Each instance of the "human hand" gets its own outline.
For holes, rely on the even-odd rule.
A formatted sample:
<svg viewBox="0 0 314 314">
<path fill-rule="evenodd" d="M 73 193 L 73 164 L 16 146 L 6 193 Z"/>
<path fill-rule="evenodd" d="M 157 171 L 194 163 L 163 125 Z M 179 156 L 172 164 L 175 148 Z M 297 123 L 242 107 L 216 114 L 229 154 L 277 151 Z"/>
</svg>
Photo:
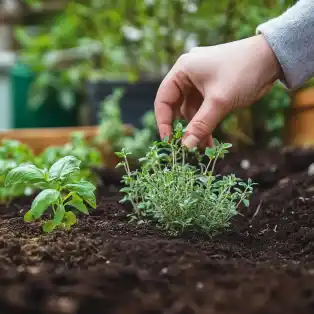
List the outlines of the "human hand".
<svg viewBox="0 0 314 314">
<path fill-rule="evenodd" d="M 262 34 L 242 40 L 215 46 L 194 48 L 188 53 L 181 56 L 164 79 L 160 86 L 155 99 L 155 113 L 161 138 L 172 135 L 172 123 L 175 118 L 182 117 L 189 122 L 183 142 L 184 145 L 190 148 L 197 146 L 212 146 L 212 139 L 211 135 L 215 128 L 224 117 L 234 109 L 250 105 L 267 93 L 274 83 L 282 74 L 280 66 L 272 50 Z"/>
</svg>

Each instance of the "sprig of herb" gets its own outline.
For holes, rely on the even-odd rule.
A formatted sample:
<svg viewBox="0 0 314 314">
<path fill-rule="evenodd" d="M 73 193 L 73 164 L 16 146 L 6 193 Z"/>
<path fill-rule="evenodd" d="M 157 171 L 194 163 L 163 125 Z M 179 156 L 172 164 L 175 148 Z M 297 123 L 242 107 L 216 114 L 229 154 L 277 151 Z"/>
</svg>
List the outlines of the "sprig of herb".
<svg viewBox="0 0 314 314">
<path fill-rule="evenodd" d="M 81 180 L 80 167 L 81 161 L 73 156 L 67 156 L 56 161 L 49 169 L 41 169 L 33 165 L 22 165 L 10 170 L 5 179 L 4 186 L 14 188 L 20 186 L 29 186 L 42 190 L 35 198 L 32 203 L 31 208 L 24 216 L 24 221 L 29 222 L 37 220 L 50 208 L 52 209 L 51 218 L 43 223 L 43 228 L 44 232 L 50 232 L 59 227 L 68 230 L 72 225 L 76 223 L 76 216 L 72 209 L 74 209 L 85 214 L 90 214 L 87 205 L 93 208 L 96 208 L 95 186 L 87 181 Z"/>
<path fill-rule="evenodd" d="M 230 226 L 231 220 L 237 213 L 240 204 L 249 205 L 249 197 L 252 193 L 254 183 L 250 180 L 244 182 L 237 178 L 233 174 L 222 177 L 214 174 L 215 166 L 219 158 L 223 158 L 232 144 L 215 142 L 215 146 L 206 148 L 204 156 L 196 149 L 189 150 L 180 143 L 185 131 L 181 123 L 177 123 L 172 140 L 167 138 L 160 142 L 154 142 L 145 156 L 139 160 L 142 164 L 141 169 L 134 172 L 130 170 L 128 159 L 130 153 L 124 150 L 115 154 L 124 160 L 117 165 L 117 167 L 124 167 L 126 173 L 123 178 L 123 182 L 126 186 L 120 190 L 125 194 L 121 202 L 131 202 L 134 209 L 132 217 L 140 222 L 147 221 L 157 222 L 158 225 L 174 235 L 186 231 L 200 231 L 209 234 L 213 234 Z M 189 163 L 190 157 L 197 161 L 196 165 Z"/>
</svg>

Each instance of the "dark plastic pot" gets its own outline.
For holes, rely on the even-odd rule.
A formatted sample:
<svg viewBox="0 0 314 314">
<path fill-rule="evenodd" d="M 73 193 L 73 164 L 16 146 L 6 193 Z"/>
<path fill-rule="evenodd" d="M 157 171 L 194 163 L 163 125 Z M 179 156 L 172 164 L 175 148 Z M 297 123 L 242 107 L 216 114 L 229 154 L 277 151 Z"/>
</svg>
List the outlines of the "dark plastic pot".
<svg viewBox="0 0 314 314">
<path fill-rule="evenodd" d="M 144 113 L 154 109 L 154 100 L 161 81 L 142 81 L 134 83 L 133 84 L 125 81 L 98 81 L 94 82 L 88 82 L 87 91 L 88 102 L 91 106 L 90 125 L 96 125 L 99 121 L 99 115 L 100 105 L 107 96 L 111 95 L 116 88 L 124 88 L 124 95 L 122 98 L 120 103 L 122 119 L 124 123 L 132 125 L 136 127 L 140 127 L 140 120 Z"/>
</svg>

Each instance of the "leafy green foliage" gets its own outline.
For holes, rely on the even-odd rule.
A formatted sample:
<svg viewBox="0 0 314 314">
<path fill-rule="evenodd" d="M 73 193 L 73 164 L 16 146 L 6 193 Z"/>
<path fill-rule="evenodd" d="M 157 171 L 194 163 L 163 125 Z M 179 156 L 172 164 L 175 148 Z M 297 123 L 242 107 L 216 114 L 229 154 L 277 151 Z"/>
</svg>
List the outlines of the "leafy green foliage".
<svg viewBox="0 0 314 314">
<path fill-rule="evenodd" d="M 121 118 L 120 101 L 124 94 L 123 89 L 115 89 L 114 92 L 103 101 L 102 107 L 100 115 L 101 121 L 99 127 L 99 133 L 95 140 L 98 144 L 109 144 L 112 151 L 118 151 L 123 148 L 132 153 L 132 158 L 137 159 L 147 152 L 147 149 L 152 141 L 156 137 L 157 131 L 157 125 L 154 112 L 150 111 L 146 112 L 142 117 L 141 122 L 143 127 L 139 129 L 134 129 L 131 135 L 127 135 L 125 131 L 125 126 Z"/>
<path fill-rule="evenodd" d="M 80 170 L 78 174 L 80 178 L 86 180 L 91 181 L 95 184 L 97 184 L 99 180 L 92 168 L 96 168 L 101 166 L 102 162 L 102 158 L 99 150 L 95 148 L 88 144 L 84 137 L 84 133 L 80 132 L 73 132 L 71 136 L 71 141 L 63 146 L 52 147 L 48 147 L 37 159 L 37 166 L 41 167 L 45 167 L 49 168 L 59 159 L 66 156 L 70 155 L 74 156 L 81 161 L 80 166 Z"/>
<path fill-rule="evenodd" d="M 10 187 L 14 188 L 22 184 L 43 190 L 34 198 L 31 208 L 24 216 L 25 222 L 31 222 L 40 218 L 48 209 L 52 209 L 52 213 L 50 219 L 44 222 L 43 229 L 46 232 L 50 232 L 58 227 L 68 229 L 76 222 L 76 216 L 73 209 L 88 215 L 89 211 L 87 205 L 92 208 L 96 208 L 95 186 L 91 183 L 80 179 L 79 174 L 81 162 L 74 156 L 65 156 L 54 163 L 49 170 L 45 169 L 40 169 L 33 165 L 25 165 L 19 166 L 11 170 L 7 175 L 4 183 L 5 187 Z"/>
<path fill-rule="evenodd" d="M 215 147 L 207 148 L 204 156 L 196 149 L 189 150 L 180 143 L 184 132 L 182 124 L 178 123 L 175 128 L 175 134 L 171 140 L 167 139 L 161 142 L 155 142 L 150 148 L 145 157 L 141 158 L 142 165 L 141 169 L 134 172 L 130 170 L 128 160 L 129 152 L 123 150 L 116 155 L 124 160 L 117 167 L 124 167 L 126 172 L 123 181 L 126 186 L 121 190 L 125 195 L 121 202 L 131 202 L 134 209 L 133 218 L 142 221 L 153 221 L 171 233 L 179 233 L 191 230 L 195 230 L 211 234 L 218 232 L 230 226 L 231 218 L 237 214 L 237 210 L 241 203 L 248 207 L 249 197 L 252 193 L 254 185 L 251 180 L 244 182 L 232 175 L 222 177 L 214 174 L 215 165 L 219 158 L 223 158 L 232 144 L 215 142 Z"/>
<path fill-rule="evenodd" d="M 15 140 L 3 140 L 0 146 L 0 202 L 10 202 L 13 198 L 25 195 L 31 195 L 38 187 L 33 184 L 43 177 L 44 173 L 43 169 L 49 169 L 55 162 L 64 157 L 70 155 L 75 156 L 80 162 L 80 168 L 78 172 L 77 164 L 71 171 L 68 164 L 64 168 L 71 172 L 73 177 L 76 172 L 77 179 L 90 181 L 95 184 L 99 184 L 99 179 L 92 168 L 100 167 L 102 163 L 102 158 L 100 152 L 85 141 L 83 132 L 74 132 L 71 137 L 71 141 L 63 146 L 57 147 L 48 147 L 40 156 L 35 156 L 32 151 L 27 145 Z M 9 172 L 13 182 L 14 180 L 14 189 L 12 185 L 5 186 L 4 181 Z M 50 169 L 55 177 L 59 177 L 60 174 L 56 173 L 54 169 L 60 170 L 59 167 Z M 67 175 L 62 172 L 63 177 Z"/>
<path fill-rule="evenodd" d="M 9 171 L 15 168 L 20 165 L 26 165 L 33 162 L 35 158 L 31 149 L 27 145 L 23 144 L 18 141 L 14 140 L 2 140 L 0 147 L 0 203 L 5 202 L 9 202 L 12 198 L 20 196 L 31 193 L 31 190 L 27 189 L 24 184 L 17 184 L 14 189 L 10 188 L 4 186 L 4 182 L 5 178 Z"/>
<path fill-rule="evenodd" d="M 24 216 L 25 222 L 31 222 L 40 218 L 48 209 L 52 210 L 50 219 L 44 222 L 43 227 L 44 232 L 50 232 L 57 228 L 64 228 L 68 230 L 72 225 L 76 223 L 76 216 L 73 210 L 76 210 L 85 214 L 89 214 L 88 208 L 86 204 L 90 207 L 96 208 L 96 198 L 94 192 L 96 188 L 93 184 L 87 181 L 81 180 L 79 175 L 81 162 L 74 156 L 69 155 L 58 160 L 48 169 L 40 169 L 33 165 L 22 165 L 10 170 L 6 176 L 4 183 L 4 187 L 14 189 L 18 186 L 28 186 L 42 190 L 34 199 L 32 203 L 31 208 Z"/>
</svg>

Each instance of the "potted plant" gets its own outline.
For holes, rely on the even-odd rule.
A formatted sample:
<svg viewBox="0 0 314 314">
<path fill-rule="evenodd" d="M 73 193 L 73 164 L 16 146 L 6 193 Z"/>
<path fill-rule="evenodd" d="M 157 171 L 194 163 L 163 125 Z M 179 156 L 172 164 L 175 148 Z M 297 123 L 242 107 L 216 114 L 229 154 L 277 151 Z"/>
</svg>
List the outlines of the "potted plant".
<svg viewBox="0 0 314 314">
<path fill-rule="evenodd" d="M 185 50 L 187 42 L 196 35 L 202 36 L 202 31 L 205 27 L 205 15 L 200 15 L 202 1 L 184 2 L 177 0 L 173 2 L 171 6 L 163 2 L 136 1 L 135 3 L 127 1 L 120 1 L 118 6 L 115 1 L 98 2 L 92 1 L 85 2 L 72 0 L 68 2 L 67 7 L 54 21 L 50 21 L 39 29 L 37 35 L 30 35 L 23 29 L 17 29 L 17 37 L 22 46 L 22 52 L 23 60 L 36 72 L 37 77 L 32 87 L 31 98 L 33 103 L 51 88 L 58 92 L 61 103 L 66 107 L 74 107 L 77 93 L 83 94 L 84 102 L 89 104 L 83 108 L 89 110 L 87 123 L 95 124 L 99 120 L 98 115 L 100 103 L 104 98 L 112 93 L 115 88 L 124 88 L 125 94 L 121 100 L 122 118 L 124 122 L 139 126 L 141 116 L 147 111 L 152 109 L 155 96 L 162 78 L 176 60 Z"/>
</svg>

